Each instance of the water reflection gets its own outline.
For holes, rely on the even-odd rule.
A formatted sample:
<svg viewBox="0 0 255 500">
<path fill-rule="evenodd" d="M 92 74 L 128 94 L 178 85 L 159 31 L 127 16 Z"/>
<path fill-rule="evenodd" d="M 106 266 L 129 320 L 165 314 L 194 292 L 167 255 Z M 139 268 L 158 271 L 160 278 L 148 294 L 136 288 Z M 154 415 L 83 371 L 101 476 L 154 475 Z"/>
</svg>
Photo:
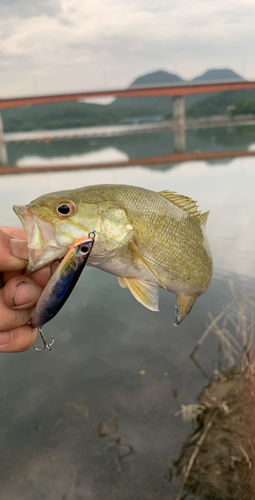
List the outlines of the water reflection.
<svg viewBox="0 0 255 500">
<path fill-rule="evenodd" d="M 17 163 L 23 165 L 40 164 L 44 163 L 46 165 L 53 161 L 57 164 L 61 164 L 64 155 L 66 157 L 65 162 L 69 161 L 71 165 L 74 155 L 76 163 L 90 162 L 89 155 L 93 155 L 101 154 L 104 150 L 108 151 L 107 156 L 103 161 L 111 161 L 129 158 L 136 158 L 171 154 L 174 153 L 174 135 L 173 131 L 166 130 L 159 132 L 107 137 L 69 139 L 38 143 L 33 141 L 29 143 L 9 143 L 7 147 L 9 162 L 12 166 Z M 186 151 L 210 151 L 214 152 L 228 150 L 243 150 L 252 149 L 252 146 L 255 142 L 255 126 L 245 127 L 215 128 L 211 129 L 189 130 L 186 134 Z"/>
<path fill-rule="evenodd" d="M 17 166 L 28 166 L 63 165 L 76 165 L 90 163 L 88 164 L 97 163 L 101 163 L 113 161 L 119 162 L 127 160 L 129 158 L 125 154 L 113 147 L 107 147 L 94 152 L 90 152 L 82 154 L 73 154 L 69 156 L 60 156 L 48 158 L 47 161 L 44 157 L 36 156 L 25 156 L 17 160 Z"/>
<path fill-rule="evenodd" d="M 232 479 L 238 492 L 237 480 L 244 489 L 239 498 L 253 498 L 241 496 L 248 492 L 250 467 L 245 453 L 251 461 L 248 437 L 252 442 L 253 429 L 248 421 L 246 429 L 251 429 L 247 438 L 243 424 L 249 416 L 242 399 L 253 383 L 240 363 L 240 355 L 231 351 L 235 361 L 225 358 L 226 345 L 215 330 L 210 332 L 196 353 L 196 361 L 213 381 L 208 387 L 208 381 L 189 357 L 209 323 L 222 312 L 222 307 L 205 296 L 200 297 L 190 314 L 178 328 L 173 327 L 175 295 L 160 290 L 160 314 L 150 312 L 137 303 L 127 291 L 120 289 L 115 277 L 88 267 L 65 307 L 53 321 L 45 326 L 45 336 L 55 335 L 55 344 L 52 352 L 37 353 L 32 350 L 18 355 L 2 354 L 0 367 L 1 497 L 23 500 L 87 499 L 112 498 L 151 500 L 177 498 L 183 479 L 183 471 L 209 423 L 214 410 L 210 437 L 208 431 L 193 462 L 192 471 L 185 483 L 183 493 L 207 499 L 213 480 L 211 472 L 215 473 L 224 496 L 214 489 L 212 498 L 229 498 L 224 494 Z M 225 305 L 233 300 L 232 290 L 239 297 L 242 291 L 253 301 L 255 270 L 254 244 L 255 178 L 252 158 L 234 160 L 227 165 L 219 161 L 215 169 L 204 162 L 180 165 L 164 172 L 137 167 L 120 170 L 115 169 L 0 177 L 0 223 L 19 226 L 19 222 L 10 207 L 14 204 L 23 204 L 46 192 L 98 183 L 120 183 L 137 185 L 158 191 L 169 188 L 198 200 L 202 211 L 211 210 L 208 222 L 208 235 L 214 259 L 214 275 L 208 294 Z M 181 404 L 187 406 L 198 404 L 202 407 L 195 435 L 191 421 L 183 421 L 179 413 Z M 216 328 L 229 330 L 240 345 L 230 342 L 239 354 L 242 350 L 242 340 L 237 330 L 238 320 L 233 316 L 224 326 L 225 312 Z M 182 448 L 188 434 L 195 437 L 189 447 Z M 207 391 L 218 400 L 217 410 L 213 405 Z M 231 384 L 236 392 L 231 400 Z M 231 425 L 233 429 L 238 435 L 228 431 Z M 235 287 L 229 288 L 229 278 Z M 217 396 L 218 387 L 221 391 L 221 397 Z M 224 411 L 224 401 L 229 411 Z M 237 371 L 230 371 L 234 365 Z"/>
</svg>

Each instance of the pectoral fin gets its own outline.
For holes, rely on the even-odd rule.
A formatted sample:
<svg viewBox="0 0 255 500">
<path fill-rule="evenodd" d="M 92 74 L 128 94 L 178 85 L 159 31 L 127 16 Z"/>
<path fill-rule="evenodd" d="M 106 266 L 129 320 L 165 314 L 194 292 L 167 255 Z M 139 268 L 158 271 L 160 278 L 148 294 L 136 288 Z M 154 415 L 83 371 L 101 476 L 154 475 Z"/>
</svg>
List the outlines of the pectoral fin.
<svg viewBox="0 0 255 500">
<path fill-rule="evenodd" d="M 146 267 L 151 271 L 161 284 L 164 289 L 166 289 L 166 287 L 165 285 L 158 274 L 152 266 L 148 258 L 147 258 L 140 253 L 135 242 L 134 241 L 130 241 L 128 244 L 129 247 L 135 252 Z"/>
<path fill-rule="evenodd" d="M 175 325 L 179 325 L 190 311 L 197 298 L 198 297 L 193 295 L 191 296 L 187 296 L 177 295 L 176 314 L 176 316 Z"/>
<path fill-rule="evenodd" d="M 118 277 L 119 284 L 123 289 L 128 287 L 131 292 L 136 299 L 140 303 L 150 310 L 155 311 L 159 311 L 158 306 L 159 299 L 158 290 L 158 285 L 148 283 L 144 281 L 133 278 L 126 278 Z"/>
</svg>

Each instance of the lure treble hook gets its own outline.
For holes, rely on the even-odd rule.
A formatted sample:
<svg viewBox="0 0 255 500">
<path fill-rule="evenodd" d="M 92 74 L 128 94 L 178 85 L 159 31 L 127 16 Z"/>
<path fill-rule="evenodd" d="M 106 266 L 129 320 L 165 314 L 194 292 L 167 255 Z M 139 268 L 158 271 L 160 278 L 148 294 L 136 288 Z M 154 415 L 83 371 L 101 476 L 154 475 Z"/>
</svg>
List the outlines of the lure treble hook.
<svg viewBox="0 0 255 500">
<path fill-rule="evenodd" d="M 36 351 L 42 351 L 46 348 L 50 351 L 51 351 L 51 347 L 54 343 L 55 340 L 54 339 L 53 335 L 50 337 L 52 337 L 52 341 L 49 345 L 47 342 L 44 335 L 41 327 L 40 327 L 36 329 L 39 332 L 43 342 L 44 346 L 43 348 L 37 348 L 35 344 L 33 346 Z"/>
</svg>

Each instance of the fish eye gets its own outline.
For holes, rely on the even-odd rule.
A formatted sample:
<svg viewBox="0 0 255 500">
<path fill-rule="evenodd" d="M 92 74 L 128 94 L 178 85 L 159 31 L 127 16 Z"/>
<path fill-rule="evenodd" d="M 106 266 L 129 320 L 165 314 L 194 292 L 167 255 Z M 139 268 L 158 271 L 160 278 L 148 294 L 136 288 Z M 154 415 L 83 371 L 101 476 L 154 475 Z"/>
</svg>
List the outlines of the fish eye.
<svg viewBox="0 0 255 500">
<path fill-rule="evenodd" d="M 63 204 L 59 206 L 57 210 L 58 210 L 58 211 L 61 215 L 65 215 L 69 214 L 70 211 L 70 207 L 68 205 L 64 204 Z"/>
<path fill-rule="evenodd" d="M 69 216 L 74 213 L 74 212 L 76 208 L 73 202 L 68 201 L 60 204 L 56 206 L 56 210 L 58 214 L 63 216 L 65 217 Z"/>
</svg>

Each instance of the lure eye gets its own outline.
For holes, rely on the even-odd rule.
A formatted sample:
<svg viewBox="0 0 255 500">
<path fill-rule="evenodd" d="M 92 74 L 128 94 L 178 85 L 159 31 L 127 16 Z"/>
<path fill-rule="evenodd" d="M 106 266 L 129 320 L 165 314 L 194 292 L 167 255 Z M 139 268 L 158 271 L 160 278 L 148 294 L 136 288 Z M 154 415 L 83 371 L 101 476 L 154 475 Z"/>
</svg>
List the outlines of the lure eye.
<svg viewBox="0 0 255 500">
<path fill-rule="evenodd" d="M 84 245 L 84 247 L 83 245 L 80 249 L 81 252 L 85 254 L 86 253 L 89 251 L 89 247 Z"/>
<path fill-rule="evenodd" d="M 76 207 L 75 207 L 74 203 L 68 201 L 68 202 L 57 205 L 56 210 L 58 214 L 63 216 L 66 217 L 67 217 L 74 213 Z"/>
</svg>

